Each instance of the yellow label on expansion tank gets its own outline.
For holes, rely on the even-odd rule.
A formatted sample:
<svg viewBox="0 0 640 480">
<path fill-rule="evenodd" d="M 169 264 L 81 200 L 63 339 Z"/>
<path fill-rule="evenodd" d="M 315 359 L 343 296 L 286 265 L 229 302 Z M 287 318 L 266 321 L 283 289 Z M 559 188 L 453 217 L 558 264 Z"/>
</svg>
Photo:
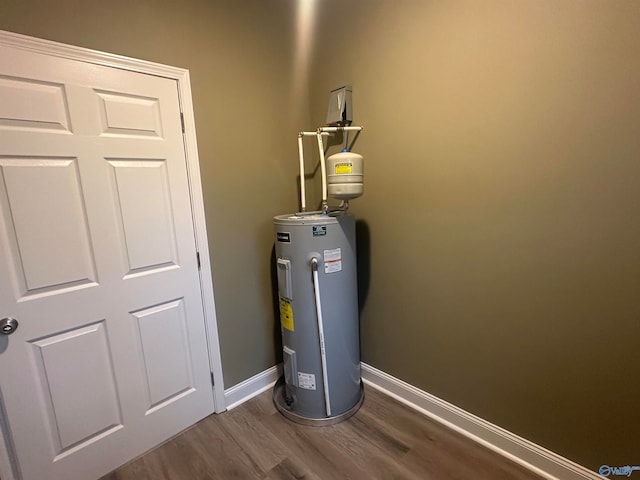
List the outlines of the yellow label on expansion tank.
<svg viewBox="0 0 640 480">
<path fill-rule="evenodd" d="M 335 174 L 351 174 L 353 169 L 353 164 L 351 163 L 336 163 L 334 168 Z"/>
<path fill-rule="evenodd" d="M 280 297 L 280 318 L 282 327 L 287 329 L 294 332 L 294 323 L 292 306 L 290 301 L 284 298 Z"/>
</svg>

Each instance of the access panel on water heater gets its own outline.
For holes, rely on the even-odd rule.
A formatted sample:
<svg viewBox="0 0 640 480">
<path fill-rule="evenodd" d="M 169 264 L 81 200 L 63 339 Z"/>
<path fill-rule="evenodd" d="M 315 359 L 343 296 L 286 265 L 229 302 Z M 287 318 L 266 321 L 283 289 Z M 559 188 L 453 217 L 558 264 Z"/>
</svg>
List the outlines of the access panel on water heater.
<svg viewBox="0 0 640 480">
<path fill-rule="evenodd" d="M 291 300 L 293 299 L 292 290 L 291 267 L 291 261 L 287 259 L 281 258 L 277 258 L 277 265 L 278 287 L 280 296 L 285 298 Z"/>
</svg>

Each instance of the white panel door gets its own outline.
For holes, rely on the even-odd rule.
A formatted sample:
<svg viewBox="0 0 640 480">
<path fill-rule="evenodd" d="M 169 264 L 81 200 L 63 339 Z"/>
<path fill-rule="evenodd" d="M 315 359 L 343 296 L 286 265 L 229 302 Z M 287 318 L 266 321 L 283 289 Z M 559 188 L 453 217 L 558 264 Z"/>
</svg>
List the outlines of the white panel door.
<svg viewBox="0 0 640 480">
<path fill-rule="evenodd" d="M 0 46 L 0 316 L 18 319 L 19 327 L 12 335 L 0 335 L 0 411 L 6 415 L 8 443 L 24 480 L 87 480 L 99 477 L 212 413 L 214 407 L 176 81 L 163 78 Z"/>
</svg>

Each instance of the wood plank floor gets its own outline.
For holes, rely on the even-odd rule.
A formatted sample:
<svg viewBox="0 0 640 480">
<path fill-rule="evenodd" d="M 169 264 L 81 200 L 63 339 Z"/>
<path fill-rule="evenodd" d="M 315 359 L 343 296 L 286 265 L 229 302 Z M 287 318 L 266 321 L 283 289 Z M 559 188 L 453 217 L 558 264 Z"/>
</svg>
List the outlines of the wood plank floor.
<svg viewBox="0 0 640 480">
<path fill-rule="evenodd" d="M 302 426 L 291 422 L 278 413 L 272 403 L 270 390 L 228 412 L 208 417 L 173 439 L 134 461 L 105 476 L 100 480 L 308 479 L 337 479 L 496 480 L 541 480 L 538 476 L 414 411 L 372 388 L 367 387 L 364 405 L 353 417 L 337 425 L 322 427 Z"/>
</svg>

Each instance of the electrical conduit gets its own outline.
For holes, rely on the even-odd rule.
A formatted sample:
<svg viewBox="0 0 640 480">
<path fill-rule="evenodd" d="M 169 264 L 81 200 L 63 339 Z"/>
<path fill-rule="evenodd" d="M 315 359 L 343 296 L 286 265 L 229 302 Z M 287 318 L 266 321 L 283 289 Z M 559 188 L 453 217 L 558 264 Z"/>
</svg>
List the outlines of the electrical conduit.
<svg viewBox="0 0 640 480">
<path fill-rule="evenodd" d="M 320 297 L 318 267 L 318 259 L 314 257 L 311 259 L 311 263 L 313 274 L 313 281 L 318 329 L 320 347 L 322 372 L 326 412 L 326 417 L 331 417 L 330 397 L 329 392 L 327 368 L 323 325 L 323 321 Z M 322 137 L 318 136 L 319 140 Z"/>
</svg>

